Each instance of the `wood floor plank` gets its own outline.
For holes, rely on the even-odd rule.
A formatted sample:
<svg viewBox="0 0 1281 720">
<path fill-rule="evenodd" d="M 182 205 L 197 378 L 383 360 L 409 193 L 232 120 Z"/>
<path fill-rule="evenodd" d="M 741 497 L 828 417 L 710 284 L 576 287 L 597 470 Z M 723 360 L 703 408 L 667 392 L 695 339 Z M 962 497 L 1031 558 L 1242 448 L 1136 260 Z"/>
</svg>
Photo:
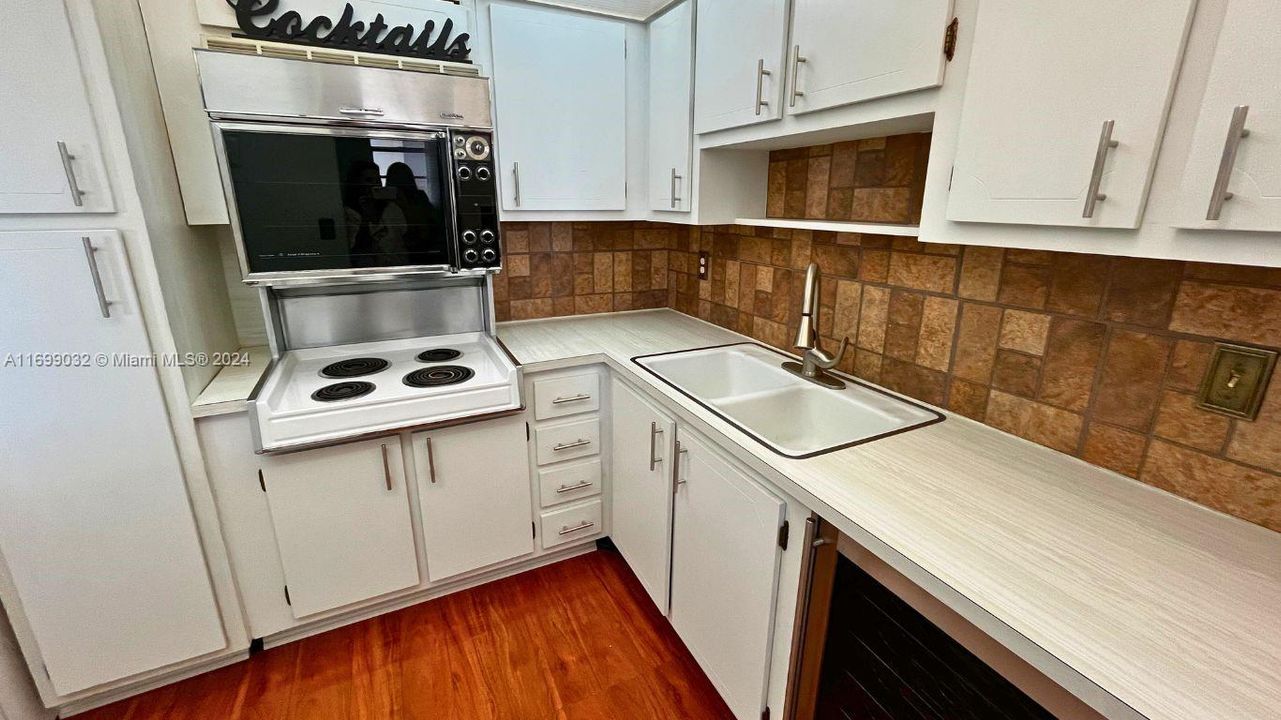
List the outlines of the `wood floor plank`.
<svg viewBox="0 0 1281 720">
<path fill-rule="evenodd" d="M 596 552 L 262 652 L 246 661 L 78 716 L 78 720 L 477 720 L 650 720 L 656 718 L 731 719 L 730 712 L 625 564 L 614 552 Z"/>
</svg>

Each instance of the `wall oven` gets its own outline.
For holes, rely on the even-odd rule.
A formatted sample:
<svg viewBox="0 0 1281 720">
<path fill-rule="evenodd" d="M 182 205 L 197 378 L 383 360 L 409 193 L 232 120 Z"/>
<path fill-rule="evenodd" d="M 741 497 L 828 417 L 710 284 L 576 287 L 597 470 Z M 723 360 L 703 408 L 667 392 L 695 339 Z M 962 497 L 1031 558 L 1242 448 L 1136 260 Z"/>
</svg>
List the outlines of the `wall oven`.
<svg viewBox="0 0 1281 720">
<path fill-rule="evenodd" d="M 209 114 L 245 282 L 259 286 L 380 280 L 427 274 L 480 274 L 501 269 L 502 253 L 497 210 L 498 190 L 487 79 L 207 51 L 197 51 L 205 107 Z"/>
</svg>

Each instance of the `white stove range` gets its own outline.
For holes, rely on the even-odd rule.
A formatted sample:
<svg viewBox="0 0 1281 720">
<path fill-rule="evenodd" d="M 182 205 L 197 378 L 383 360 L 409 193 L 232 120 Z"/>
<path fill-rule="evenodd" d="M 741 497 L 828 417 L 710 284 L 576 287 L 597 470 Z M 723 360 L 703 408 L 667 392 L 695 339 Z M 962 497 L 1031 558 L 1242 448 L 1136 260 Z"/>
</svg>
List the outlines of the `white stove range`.
<svg viewBox="0 0 1281 720">
<path fill-rule="evenodd" d="M 334 442 L 370 434 L 520 408 L 518 370 L 493 339 L 484 333 L 459 334 L 352 344 L 285 351 L 258 392 L 253 407 L 258 445 L 266 453 Z"/>
</svg>

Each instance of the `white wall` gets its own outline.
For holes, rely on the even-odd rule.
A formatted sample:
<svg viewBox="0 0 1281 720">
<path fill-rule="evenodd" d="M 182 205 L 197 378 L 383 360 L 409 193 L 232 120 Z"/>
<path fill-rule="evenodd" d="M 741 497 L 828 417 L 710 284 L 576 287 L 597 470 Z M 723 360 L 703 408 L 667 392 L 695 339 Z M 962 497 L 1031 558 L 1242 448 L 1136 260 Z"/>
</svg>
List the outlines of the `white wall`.
<svg viewBox="0 0 1281 720">
<path fill-rule="evenodd" d="M 146 40 L 141 12 L 137 3 L 114 0 L 94 0 L 93 4 L 124 129 L 127 152 L 143 211 L 143 217 L 175 343 L 179 352 L 211 353 L 235 351 L 239 345 L 223 275 L 219 236 L 230 231 L 225 227 L 193 228 L 187 225 Z M 209 365 L 183 367 L 184 383 L 188 397 L 194 399 L 220 369 Z"/>
</svg>

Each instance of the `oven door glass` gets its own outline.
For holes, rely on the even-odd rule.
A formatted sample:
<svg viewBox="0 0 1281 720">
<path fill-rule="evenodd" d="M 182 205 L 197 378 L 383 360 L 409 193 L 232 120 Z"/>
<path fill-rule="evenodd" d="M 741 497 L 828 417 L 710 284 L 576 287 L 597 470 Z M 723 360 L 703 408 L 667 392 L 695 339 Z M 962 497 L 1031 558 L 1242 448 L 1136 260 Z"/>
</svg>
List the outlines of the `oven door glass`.
<svg viewBox="0 0 1281 720">
<path fill-rule="evenodd" d="M 447 137 L 428 133 L 412 137 L 366 137 L 317 133 L 223 129 L 223 141 L 249 274 L 335 270 L 359 270 L 413 266 L 448 266 L 454 263 L 452 237 Z"/>
</svg>

